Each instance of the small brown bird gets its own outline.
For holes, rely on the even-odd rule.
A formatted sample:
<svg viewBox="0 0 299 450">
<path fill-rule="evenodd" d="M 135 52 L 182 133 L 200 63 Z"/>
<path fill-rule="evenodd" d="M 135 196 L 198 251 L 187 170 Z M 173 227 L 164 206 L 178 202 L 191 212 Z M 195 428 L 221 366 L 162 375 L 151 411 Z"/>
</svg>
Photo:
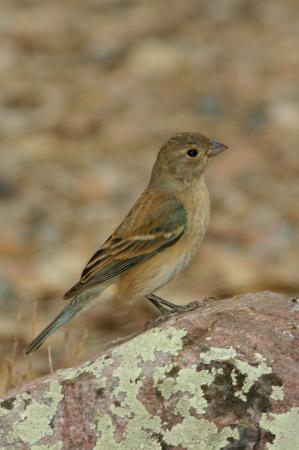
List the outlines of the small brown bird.
<svg viewBox="0 0 299 450">
<path fill-rule="evenodd" d="M 153 168 L 149 184 L 120 225 L 88 262 L 83 271 L 79 282 L 66 292 L 64 298 L 71 301 L 66 307 L 33 341 L 26 350 L 27 355 L 39 348 L 46 338 L 81 311 L 86 310 L 97 300 L 116 296 L 126 301 L 133 301 L 144 297 L 151 301 L 163 313 L 186 311 L 194 307 L 194 303 L 187 305 L 179 306 L 157 296 L 155 292 L 169 281 L 174 275 L 187 266 L 198 249 L 207 229 L 210 212 L 209 194 L 204 179 L 203 174 L 209 159 L 228 148 L 223 144 L 209 139 L 201 134 L 190 132 L 175 134 L 161 149 Z"/>
</svg>

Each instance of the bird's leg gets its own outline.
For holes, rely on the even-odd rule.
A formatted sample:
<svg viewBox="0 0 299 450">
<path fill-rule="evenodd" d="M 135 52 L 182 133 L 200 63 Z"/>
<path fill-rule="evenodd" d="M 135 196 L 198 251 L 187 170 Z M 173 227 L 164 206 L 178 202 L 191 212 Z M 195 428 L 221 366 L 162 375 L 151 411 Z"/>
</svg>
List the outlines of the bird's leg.
<svg viewBox="0 0 299 450">
<path fill-rule="evenodd" d="M 198 303 L 197 301 L 189 303 L 190 304 L 184 305 L 177 305 L 166 300 L 165 300 L 155 294 L 151 293 L 145 296 L 150 301 L 159 309 L 162 314 L 177 313 L 179 313 L 189 311 L 194 309 L 198 307 Z"/>
<path fill-rule="evenodd" d="M 156 295 L 156 294 L 151 293 L 147 295 L 147 299 L 151 301 L 151 302 L 157 306 L 157 304 L 163 305 L 172 310 L 172 309 L 176 307 L 177 305 L 174 304 Z"/>
<path fill-rule="evenodd" d="M 161 313 L 162 314 L 166 314 L 170 312 L 171 310 L 168 309 L 163 306 L 161 300 L 163 300 L 153 294 L 149 294 L 145 296 L 145 297 L 158 308 Z"/>
</svg>

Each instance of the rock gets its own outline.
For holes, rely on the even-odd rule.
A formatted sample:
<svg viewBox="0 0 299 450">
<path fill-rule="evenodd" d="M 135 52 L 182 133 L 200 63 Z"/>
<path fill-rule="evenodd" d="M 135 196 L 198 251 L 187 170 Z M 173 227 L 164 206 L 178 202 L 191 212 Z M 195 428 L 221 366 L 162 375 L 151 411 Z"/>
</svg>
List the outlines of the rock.
<svg viewBox="0 0 299 450">
<path fill-rule="evenodd" d="M 162 78 L 166 77 L 175 72 L 182 64 L 182 58 L 179 51 L 172 45 L 157 41 L 150 40 L 142 43 L 133 51 L 129 57 L 129 66 L 134 73 L 140 76 L 148 78 L 149 77 Z"/>
<path fill-rule="evenodd" d="M 0 429 L 5 430 L 0 437 L 0 447 L 7 449 L 36 449 L 159 450 L 192 450 L 250 450 L 297 450 L 299 446 L 298 422 L 299 418 L 298 329 L 299 308 L 294 299 L 278 294 L 263 292 L 221 300 L 211 300 L 201 303 L 201 307 L 191 312 L 171 317 L 120 343 L 115 343 L 99 357 L 76 368 L 61 370 L 23 386 L 8 394 L 0 403 Z"/>
<path fill-rule="evenodd" d="M 269 114 L 270 120 L 272 120 L 275 126 L 284 127 L 288 129 L 292 129 L 297 128 L 299 117 L 299 109 L 295 102 L 289 101 L 280 101 L 275 103 L 269 107 Z"/>
</svg>

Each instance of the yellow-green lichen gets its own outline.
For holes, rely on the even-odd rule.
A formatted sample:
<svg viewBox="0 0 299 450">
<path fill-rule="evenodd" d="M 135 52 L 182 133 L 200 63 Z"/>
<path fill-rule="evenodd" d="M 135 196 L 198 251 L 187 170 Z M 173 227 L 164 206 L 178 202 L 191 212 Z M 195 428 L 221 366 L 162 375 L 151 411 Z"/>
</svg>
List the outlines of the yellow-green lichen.
<svg viewBox="0 0 299 450">
<path fill-rule="evenodd" d="M 187 331 L 171 327 L 167 329 L 161 329 L 155 328 L 144 333 L 125 343 L 114 349 L 113 355 L 127 358 L 132 353 L 136 360 L 145 361 L 155 361 L 156 353 L 159 352 L 168 353 L 173 356 L 177 356 L 183 345 L 183 337 L 187 335 Z"/>
<path fill-rule="evenodd" d="M 167 378 L 166 378 L 157 385 L 156 386 L 159 391 L 164 399 L 166 400 L 170 399 L 172 395 L 176 392 L 176 382 L 174 378 L 173 377 L 169 377 Z"/>
<path fill-rule="evenodd" d="M 9 413 L 10 411 L 11 410 L 1 407 L 0 408 L 0 417 L 1 417 Z"/>
<path fill-rule="evenodd" d="M 211 384 L 214 380 L 216 375 L 223 372 L 222 368 L 217 369 L 213 368 L 210 370 L 202 370 L 198 371 L 196 365 L 179 370 L 176 378 L 172 377 L 168 377 L 163 379 L 159 379 L 156 385 L 162 396 L 166 400 L 170 399 L 172 395 L 179 393 L 185 394 L 178 400 L 175 411 L 179 415 L 186 418 L 190 413 L 190 409 L 194 408 L 196 412 L 200 414 L 205 412 L 207 406 L 207 402 L 202 391 L 202 386 Z"/>
<path fill-rule="evenodd" d="M 246 362 L 236 359 L 234 362 L 235 367 L 244 375 L 245 375 L 245 379 L 242 391 L 239 396 L 244 400 L 246 400 L 246 395 L 257 380 L 263 375 L 268 374 L 272 372 L 272 368 L 266 365 L 265 361 L 262 361 L 259 365 L 255 366 L 250 365 Z"/>
<path fill-rule="evenodd" d="M 191 394 L 190 399 L 190 408 L 192 407 L 199 413 L 204 413 L 207 406 L 207 402 L 204 397 L 201 387 L 205 385 L 210 385 L 214 380 L 217 374 L 223 373 L 222 368 L 216 369 L 212 367 L 210 371 L 206 370 L 197 371 L 197 367 L 194 365 L 189 368 L 183 369 L 180 371 L 176 380 L 177 384 L 177 391 L 189 393 Z"/>
<path fill-rule="evenodd" d="M 226 348 L 222 348 L 212 347 L 206 352 L 199 353 L 201 358 L 204 363 L 208 364 L 213 361 L 226 361 L 234 358 L 238 355 L 233 347 Z"/>
<path fill-rule="evenodd" d="M 237 373 L 236 369 L 243 375 L 245 376 L 244 384 L 240 392 L 236 392 L 235 395 L 246 402 L 246 395 L 257 380 L 263 375 L 268 374 L 272 372 L 272 368 L 267 365 L 263 356 L 257 353 L 255 355 L 255 359 L 259 361 L 259 365 L 251 365 L 248 363 L 237 359 L 237 353 L 233 347 L 225 348 L 212 347 L 206 352 L 202 352 L 200 355 L 202 360 L 207 364 L 209 364 L 214 361 L 224 361 L 231 360 L 235 368 L 232 372 L 232 381 L 234 386 L 238 385 L 237 384 Z M 274 395 L 280 395 L 277 390 L 273 390 Z"/>
<path fill-rule="evenodd" d="M 183 346 L 182 339 L 187 332 L 173 329 L 163 330 L 155 329 L 136 338 L 122 347 L 115 349 L 113 353 L 120 358 L 118 367 L 113 371 L 113 377 L 118 378 L 118 384 L 113 393 L 115 400 L 122 398 L 116 405 L 112 405 L 111 412 L 119 417 L 128 419 L 125 436 L 121 442 L 115 443 L 113 426 L 110 417 L 99 419 L 98 428 L 102 434 L 97 446 L 98 450 L 109 448 L 114 449 L 129 450 L 140 448 L 160 448 L 156 438 L 157 434 L 163 435 L 165 442 L 171 445 L 181 445 L 189 449 L 206 450 L 208 445 L 210 450 L 219 449 L 225 445 L 229 437 L 237 438 L 238 432 L 230 427 L 226 427 L 219 431 L 213 422 L 192 416 L 192 410 L 200 414 L 204 414 L 208 405 L 202 390 L 203 385 L 211 385 L 218 374 L 223 374 L 223 368 L 210 365 L 215 361 L 231 361 L 235 367 L 233 383 L 237 384 L 237 373 L 245 374 L 245 381 L 241 395 L 245 397 L 254 383 L 264 374 L 270 373 L 272 369 L 263 361 L 256 367 L 237 359 L 237 351 L 233 348 L 211 348 L 206 352 L 201 353 L 201 360 L 210 367 L 200 370 L 196 365 L 178 370 L 176 376 L 169 376 L 174 367 L 172 363 L 156 368 L 153 375 L 154 384 L 164 399 L 169 400 L 172 395 L 179 394 L 175 412 L 184 419 L 181 423 L 166 431 L 163 430 L 160 417 L 151 415 L 139 400 L 138 396 L 144 382 L 141 376 L 141 363 L 155 360 L 157 352 L 169 353 L 176 356 Z"/>
<path fill-rule="evenodd" d="M 128 359 L 128 364 L 121 364 L 118 368 L 114 370 L 113 377 L 117 377 L 119 380 L 119 385 L 114 389 L 113 396 L 117 401 L 118 395 L 124 395 L 125 397 L 119 406 L 112 405 L 111 408 L 112 413 L 120 417 L 128 417 L 133 415 L 131 414 L 142 414 L 144 407 L 140 401 L 137 398 L 139 391 L 142 386 L 142 382 L 139 378 L 141 370 L 136 364 L 135 366 L 129 354 Z"/>
<path fill-rule="evenodd" d="M 171 397 L 175 383 L 175 378 L 168 376 L 169 377 L 165 376 L 173 369 L 174 365 L 171 363 L 169 364 L 165 364 L 167 365 L 161 367 L 157 367 L 154 372 L 153 375 L 154 386 L 159 390 L 162 395 L 164 399 L 168 399 Z"/>
<path fill-rule="evenodd" d="M 231 427 L 226 427 L 219 431 L 214 423 L 203 419 L 199 419 L 195 417 L 189 416 L 182 421 L 181 423 L 174 426 L 169 430 L 164 433 L 164 440 L 168 445 L 177 446 L 182 446 L 189 450 L 219 450 L 225 446 L 228 438 L 238 438 L 238 431 L 230 428 Z"/>
<path fill-rule="evenodd" d="M 21 420 L 17 422 L 12 431 L 8 435 L 8 442 L 14 443 L 20 440 L 32 446 L 37 443 L 40 439 L 53 434 L 53 430 L 50 425 L 50 423 L 56 412 L 57 406 L 63 397 L 61 391 L 61 385 L 55 380 L 50 383 L 49 390 L 44 395 L 45 399 L 49 400 L 47 405 L 47 401 L 41 403 L 33 399 L 26 393 L 20 395 L 18 401 L 31 400 L 31 402 L 25 409 L 23 414 L 21 414 Z"/>
<path fill-rule="evenodd" d="M 163 397 L 169 399 L 171 395 L 180 392 L 192 395 L 185 395 L 179 399 L 176 408 L 176 413 L 184 417 L 186 417 L 189 413 L 190 408 L 192 407 L 199 413 L 204 413 L 207 406 L 207 402 L 204 397 L 201 387 L 204 385 L 210 384 L 214 379 L 216 372 L 212 373 L 207 370 L 197 371 L 195 364 L 189 368 L 181 369 L 178 373 L 177 379 L 171 378 L 165 379 L 158 387 Z"/>
<path fill-rule="evenodd" d="M 189 416 L 190 414 L 190 410 L 191 406 L 190 402 L 190 398 L 185 395 L 183 395 L 177 402 L 175 409 L 175 413 L 180 416 L 185 418 Z M 197 404 L 197 409 L 200 409 L 202 413 L 203 412 L 204 412 L 207 405 L 204 399 L 203 403 Z"/>
<path fill-rule="evenodd" d="M 170 363 L 163 366 L 160 366 L 156 368 L 153 374 L 153 377 L 154 385 L 158 385 L 159 383 L 165 379 L 165 375 L 170 372 L 174 367 L 175 366 L 171 363 Z"/>
<path fill-rule="evenodd" d="M 98 357 L 96 360 L 91 363 L 89 362 L 85 364 L 78 368 L 73 369 L 73 368 L 65 370 L 61 379 L 65 380 L 70 379 L 74 379 L 84 373 L 88 373 L 94 375 L 97 379 L 101 379 L 102 377 L 102 370 L 112 365 L 113 361 L 111 358 L 107 358 L 106 355 L 105 355 Z"/>
<path fill-rule="evenodd" d="M 154 329 L 144 334 L 139 336 L 127 343 L 125 347 L 122 346 L 114 350 L 113 354 L 116 356 L 121 356 L 123 359 L 113 373 L 113 377 L 117 377 L 119 381 L 119 385 L 114 391 L 114 398 L 121 394 L 125 394 L 125 400 L 121 402 L 121 406 L 116 406 L 112 405 L 112 412 L 117 415 L 123 417 L 143 413 L 145 409 L 141 402 L 137 398 L 139 391 L 142 386 L 142 382 L 139 378 L 141 370 L 138 362 L 153 361 L 157 352 L 169 353 L 174 356 L 178 354 L 178 351 L 182 349 L 182 338 L 186 335 L 186 331 L 170 328 L 166 330 Z M 123 352 L 124 347 L 125 349 L 125 355 Z"/>
<path fill-rule="evenodd" d="M 260 426 L 274 435 L 274 439 L 272 443 L 268 443 L 267 446 L 268 450 L 279 450 L 283 449 L 292 450 L 299 450 L 299 431 L 298 427 L 299 419 L 299 407 L 292 409 L 286 413 L 278 414 L 263 414 L 260 422 Z"/>
<path fill-rule="evenodd" d="M 104 450 L 109 449 L 113 450 L 117 448 L 117 445 L 114 439 L 114 428 L 111 419 L 108 415 L 98 415 L 96 418 L 97 427 L 100 432 L 101 432 L 101 436 L 97 441 L 96 445 L 94 446 L 94 450 Z"/>
<path fill-rule="evenodd" d="M 142 449 L 147 450 L 161 450 L 161 447 L 157 440 L 147 432 L 146 428 L 141 428 L 138 417 L 134 419 L 128 424 L 127 433 L 127 437 L 122 442 L 116 442 L 114 438 L 114 428 L 111 419 L 108 415 L 106 415 L 99 418 L 98 423 L 98 428 L 102 430 L 102 434 L 93 448 L 95 450 L 138 450 Z M 153 425 L 149 423 L 147 428 Z"/>
<path fill-rule="evenodd" d="M 113 372 L 112 376 L 118 379 L 118 385 L 113 392 L 114 399 L 123 398 L 117 405 L 112 404 L 111 411 L 115 416 L 122 418 L 130 418 L 125 431 L 125 438 L 120 442 L 115 442 L 114 435 L 114 431 L 111 419 L 108 415 L 98 417 L 97 428 L 101 435 L 96 444 L 96 450 L 118 449 L 123 450 L 145 449 L 158 450 L 161 448 L 154 434 L 161 433 L 161 420 L 159 416 L 151 415 L 140 401 L 138 397 L 140 390 L 144 384 L 141 378 L 141 363 L 149 361 L 154 361 L 158 352 L 169 354 L 171 356 L 176 356 L 183 347 L 183 337 L 188 333 L 184 330 L 178 330 L 174 328 L 167 329 L 153 329 L 143 334 L 138 336 L 113 350 L 113 356 L 119 359 L 118 366 Z M 156 373 L 156 379 L 162 376 L 162 370 L 160 373 Z M 171 369 L 169 365 L 166 370 Z"/>
<path fill-rule="evenodd" d="M 59 441 L 51 446 L 47 445 L 35 445 L 31 447 L 31 450 L 61 450 L 63 447 L 63 442 Z"/>
<path fill-rule="evenodd" d="M 272 386 L 271 399 L 273 399 L 275 401 L 283 400 L 284 396 L 283 386 Z"/>
<path fill-rule="evenodd" d="M 231 373 L 232 382 L 233 386 L 237 386 L 238 384 L 238 374 L 236 370 L 234 368 Z"/>
</svg>

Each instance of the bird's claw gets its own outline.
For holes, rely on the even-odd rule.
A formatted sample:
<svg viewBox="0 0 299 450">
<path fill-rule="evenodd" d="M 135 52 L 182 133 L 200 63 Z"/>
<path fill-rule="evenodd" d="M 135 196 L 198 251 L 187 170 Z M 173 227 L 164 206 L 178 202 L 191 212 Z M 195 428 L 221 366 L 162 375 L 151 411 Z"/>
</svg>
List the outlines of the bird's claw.
<svg viewBox="0 0 299 450">
<path fill-rule="evenodd" d="M 166 309 L 165 307 L 165 311 L 161 311 L 162 315 L 172 315 L 179 314 L 197 309 L 200 305 L 198 301 L 194 301 L 184 305 L 175 305 L 170 309 Z"/>
</svg>

